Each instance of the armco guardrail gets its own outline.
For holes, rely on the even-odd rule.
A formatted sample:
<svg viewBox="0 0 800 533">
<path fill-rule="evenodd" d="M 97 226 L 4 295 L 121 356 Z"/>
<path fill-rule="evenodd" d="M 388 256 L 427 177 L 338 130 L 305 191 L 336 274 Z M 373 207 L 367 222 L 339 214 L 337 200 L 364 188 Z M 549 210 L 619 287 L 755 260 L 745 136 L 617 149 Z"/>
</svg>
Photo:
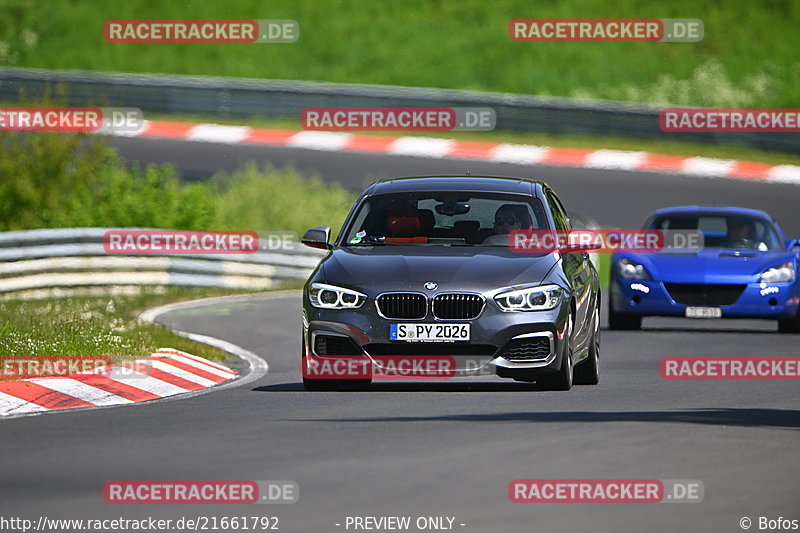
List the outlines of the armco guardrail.
<svg viewBox="0 0 800 533">
<path fill-rule="evenodd" d="M 68 104 L 76 106 L 98 105 L 142 108 L 145 113 L 195 113 L 224 117 L 258 117 L 298 119 L 301 110 L 307 107 L 451 106 L 492 107 L 497 115 L 497 129 L 562 134 L 578 134 L 692 141 L 709 143 L 749 145 L 757 148 L 800 153 L 800 136 L 790 133 L 670 133 L 662 132 L 658 125 L 659 107 L 611 101 L 585 101 L 566 98 L 529 96 L 513 94 L 388 86 L 212 77 L 64 71 L 10 68 L 0 68 L 0 101 L 12 102 L 17 100 L 21 91 L 33 96 L 43 94 L 48 86 L 63 85 L 68 92 Z"/>
<path fill-rule="evenodd" d="M 27 290 L 61 287 L 147 285 L 173 285 L 247 289 L 264 289 L 272 287 L 281 281 L 306 279 L 326 253 L 296 243 L 278 250 L 265 249 L 251 254 L 214 254 L 141 256 L 121 255 L 108 255 L 103 246 L 103 236 L 111 228 L 70 228 L 17 231 L 0 233 L 0 293 Z"/>
</svg>

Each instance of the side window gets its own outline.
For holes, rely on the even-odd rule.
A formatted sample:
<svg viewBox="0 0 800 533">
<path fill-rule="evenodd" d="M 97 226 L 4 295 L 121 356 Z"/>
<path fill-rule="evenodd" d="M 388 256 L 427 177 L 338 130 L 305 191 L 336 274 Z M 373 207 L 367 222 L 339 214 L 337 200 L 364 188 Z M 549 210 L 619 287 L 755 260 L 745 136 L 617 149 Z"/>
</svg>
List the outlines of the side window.
<svg viewBox="0 0 800 533">
<path fill-rule="evenodd" d="M 568 218 L 561 203 L 552 191 L 547 190 L 546 195 L 547 199 L 550 206 L 554 221 L 557 230 L 569 231 L 569 227 Z"/>
</svg>

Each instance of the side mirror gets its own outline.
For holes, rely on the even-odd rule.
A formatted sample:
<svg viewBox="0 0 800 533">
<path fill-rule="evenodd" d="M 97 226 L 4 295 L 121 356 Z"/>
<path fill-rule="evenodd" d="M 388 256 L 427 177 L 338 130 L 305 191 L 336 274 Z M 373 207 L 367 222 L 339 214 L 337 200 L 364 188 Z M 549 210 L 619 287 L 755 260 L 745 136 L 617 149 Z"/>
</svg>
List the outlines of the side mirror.
<svg viewBox="0 0 800 533">
<path fill-rule="evenodd" d="M 794 250 L 799 252 L 800 248 L 800 239 L 795 239 L 793 240 L 788 240 L 787 245 L 787 250 L 790 251 Z"/>
<path fill-rule="evenodd" d="M 313 228 L 307 230 L 303 236 L 301 242 L 305 245 L 310 247 L 328 250 L 333 246 L 329 243 L 331 227 L 327 226 L 321 226 Z"/>
</svg>

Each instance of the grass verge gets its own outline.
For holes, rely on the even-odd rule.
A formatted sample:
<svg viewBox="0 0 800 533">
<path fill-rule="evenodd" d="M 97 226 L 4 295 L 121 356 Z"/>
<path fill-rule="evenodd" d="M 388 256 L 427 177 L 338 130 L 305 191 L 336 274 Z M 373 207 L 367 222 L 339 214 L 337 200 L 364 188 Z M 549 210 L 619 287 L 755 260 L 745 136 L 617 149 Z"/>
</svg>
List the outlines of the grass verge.
<svg viewBox="0 0 800 533">
<path fill-rule="evenodd" d="M 164 326 L 137 321 L 138 314 L 146 309 L 170 303 L 212 297 L 246 293 L 242 291 L 217 289 L 168 287 L 160 289 L 143 287 L 138 294 L 82 297 L 78 296 L 43 300 L 0 300 L 0 365 L 4 356 L 46 356 L 103 355 L 111 357 L 113 361 L 125 361 L 148 356 L 159 348 L 170 347 L 214 360 L 223 360 L 230 357 L 225 351 L 180 337 Z"/>
</svg>

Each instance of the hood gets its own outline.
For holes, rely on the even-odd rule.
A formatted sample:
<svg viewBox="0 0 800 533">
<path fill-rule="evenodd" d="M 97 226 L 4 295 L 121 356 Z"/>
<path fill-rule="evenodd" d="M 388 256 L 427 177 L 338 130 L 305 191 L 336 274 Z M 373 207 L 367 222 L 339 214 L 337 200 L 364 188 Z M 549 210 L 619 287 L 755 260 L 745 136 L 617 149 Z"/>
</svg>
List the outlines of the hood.
<svg viewBox="0 0 800 533">
<path fill-rule="evenodd" d="M 723 284 L 730 283 L 741 284 L 758 282 L 760 274 L 772 267 L 792 260 L 794 256 L 787 252 L 761 252 L 753 250 L 709 248 L 696 253 L 672 253 L 668 252 L 648 254 L 618 254 L 616 258 L 626 257 L 645 266 L 654 280 L 679 283 L 702 283 Z"/>
<path fill-rule="evenodd" d="M 382 247 L 358 248 L 353 247 L 336 249 L 322 262 L 323 275 L 328 283 L 357 287 L 372 292 L 405 290 L 424 291 L 423 284 L 430 281 L 437 283 L 437 291 L 458 290 L 484 291 L 512 285 L 542 282 L 559 260 L 554 254 L 520 254 L 511 252 L 504 248 L 464 247 L 381 246 Z"/>
</svg>

